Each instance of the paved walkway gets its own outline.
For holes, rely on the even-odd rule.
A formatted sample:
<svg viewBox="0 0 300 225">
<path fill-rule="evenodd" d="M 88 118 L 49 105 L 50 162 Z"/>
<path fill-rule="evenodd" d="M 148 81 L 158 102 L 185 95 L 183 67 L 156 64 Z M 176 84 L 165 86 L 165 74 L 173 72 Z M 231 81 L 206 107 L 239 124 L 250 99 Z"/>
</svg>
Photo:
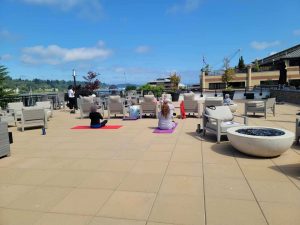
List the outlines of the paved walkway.
<svg viewBox="0 0 300 225">
<path fill-rule="evenodd" d="M 87 125 L 90 121 L 77 119 L 78 115 L 74 115 L 63 111 L 55 111 L 54 118 L 50 121 L 46 136 L 41 136 L 41 129 L 28 130 L 22 133 L 13 128 L 14 140 L 11 157 L 0 158 L 0 225 L 169 225 L 300 225 L 300 146 L 294 146 L 280 157 L 269 159 L 260 159 L 246 156 L 233 149 L 228 141 L 223 140 L 221 144 L 216 144 L 216 137 L 209 134 L 203 139 L 195 134 L 196 125 L 201 120 L 194 118 L 179 121 L 178 126 L 173 134 L 152 134 L 153 128 L 158 124 L 156 119 L 145 119 L 134 121 L 123 121 L 119 119 L 110 119 L 109 124 L 120 124 L 125 126 L 117 130 L 70 130 L 74 125 Z M 281 127 L 294 131 L 296 114 L 300 108 L 292 105 L 278 105 L 276 118 L 270 114 L 267 118 L 249 118 L 250 125 L 259 124 L 274 127 Z M 239 104 L 241 113 L 244 104 Z"/>
</svg>

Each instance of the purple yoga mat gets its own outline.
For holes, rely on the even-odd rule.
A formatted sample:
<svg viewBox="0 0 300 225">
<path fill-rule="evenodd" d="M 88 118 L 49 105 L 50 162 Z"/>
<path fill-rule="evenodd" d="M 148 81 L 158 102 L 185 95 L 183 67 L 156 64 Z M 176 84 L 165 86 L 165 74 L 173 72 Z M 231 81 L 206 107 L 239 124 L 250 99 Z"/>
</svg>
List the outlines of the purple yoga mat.
<svg viewBox="0 0 300 225">
<path fill-rule="evenodd" d="M 158 128 L 157 128 L 152 132 L 155 133 L 162 134 L 169 133 L 173 133 L 176 128 L 178 124 L 179 123 L 175 123 L 175 127 L 172 129 L 166 130 L 162 130 Z"/>
</svg>

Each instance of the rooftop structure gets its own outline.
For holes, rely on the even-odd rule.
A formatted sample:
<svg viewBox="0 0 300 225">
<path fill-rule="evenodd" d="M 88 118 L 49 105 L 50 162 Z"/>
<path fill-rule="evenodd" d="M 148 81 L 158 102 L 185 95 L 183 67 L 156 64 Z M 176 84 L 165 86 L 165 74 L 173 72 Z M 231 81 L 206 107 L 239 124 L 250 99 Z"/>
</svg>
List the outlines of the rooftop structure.
<svg viewBox="0 0 300 225">
<path fill-rule="evenodd" d="M 41 135 L 41 129 L 34 129 L 21 132 L 14 127 L 8 128 L 13 132 L 14 142 L 11 146 L 11 157 L 0 158 L 0 224 L 18 224 L 39 225 L 44 224 L 109 225 L 179 225 L 211 225 L 230 224 L 251 225 L 298 225 L 300 220 L 300 184 L 299 175 L 300 147 L 295 145 L 278 158 L 258 158 L 245 155 L 237 151 L 224 139 L 217 145 L 215 135 L 208 133 L 203 139 L 195 132 L 199 119 L 193 118 L 178 121 L 178 125 L 173 134 L 152 134 L 153 128 L 157 126 L 157 119 L 143 119 L 135 121 L 109 120 L 109 125 L 124 125 L 118 130 L 71 130 L 70 128 L 77 125 L 89 125 L 89 119 L 79 119 L 78 114 L 71 114 L 67 111 L 56 110 L 45 135 Z M 296 115 L 299 111 L 299 106 L 286 104 L 277 106 L 276 116 L 269 119 L 254 117 L 249 118 L 249 125 L 260 125 L 283 128 L 294 132 Z M 243 113 L 244 102 L 238 102 L 238 112 Z"/>
</svg>

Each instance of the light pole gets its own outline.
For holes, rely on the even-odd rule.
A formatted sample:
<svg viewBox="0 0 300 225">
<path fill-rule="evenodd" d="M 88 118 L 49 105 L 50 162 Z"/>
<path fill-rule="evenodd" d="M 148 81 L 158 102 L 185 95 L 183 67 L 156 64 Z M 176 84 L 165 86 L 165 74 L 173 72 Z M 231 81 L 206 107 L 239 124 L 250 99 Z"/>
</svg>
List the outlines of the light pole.
<svg viewBox="0 0 300 225">
<path fill-rule="evenodd" d="M 75 69 L 73 69 L 73 73 L 72 75 L 73 77 L 74 87 L 76 90 L 77 85 L 76 84 L 76 76 Z"/>
</svg>

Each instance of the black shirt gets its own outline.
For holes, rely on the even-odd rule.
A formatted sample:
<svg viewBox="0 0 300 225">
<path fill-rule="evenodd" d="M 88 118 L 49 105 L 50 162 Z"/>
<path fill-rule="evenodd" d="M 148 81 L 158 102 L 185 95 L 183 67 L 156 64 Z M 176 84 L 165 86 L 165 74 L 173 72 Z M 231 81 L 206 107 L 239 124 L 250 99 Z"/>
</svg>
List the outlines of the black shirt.
<svg viewBox="0 0 300 225">
<path fill-rule="evenodd" d="M 100 124 L 100 119 L 103 119 L 102 115 L 98 112 L 91 112 L 89 115 L 90 120 L 91 118 L 91 125 L 96 125 Z"/>
</svg>

